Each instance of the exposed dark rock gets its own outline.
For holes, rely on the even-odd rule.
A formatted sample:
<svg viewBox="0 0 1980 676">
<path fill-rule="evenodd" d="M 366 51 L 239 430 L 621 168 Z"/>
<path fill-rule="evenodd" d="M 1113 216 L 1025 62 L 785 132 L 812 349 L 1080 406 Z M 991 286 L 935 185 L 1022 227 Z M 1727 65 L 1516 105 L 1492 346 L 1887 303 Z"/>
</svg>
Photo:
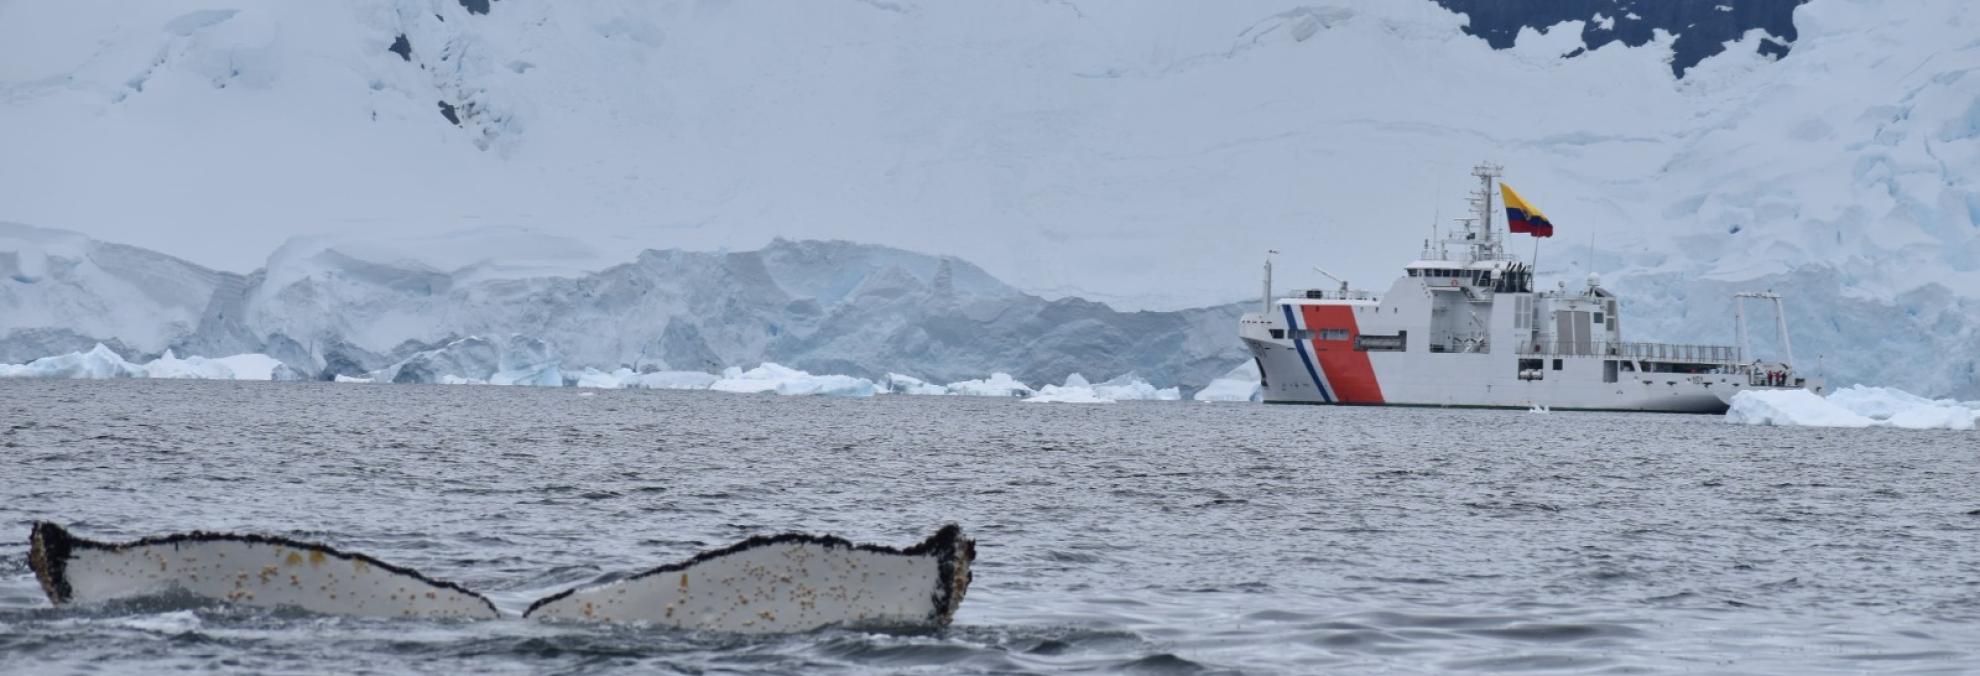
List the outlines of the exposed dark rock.
<svg viewBox="0 0 1980 676">
<path fill-rule="evenodd" d="M 481 14 L 485 15 L 489 13 L 492 0 L 458 0 L 460 4 L 472 14 Z"/>
<path fill-rule="evenodd" d="M 451 123 L 459 126 L 461 122 L 453 105 L 445 101 L 439 101 L 438 105 L 442 115 Z"/>
<path fill-rule="evenodd" d="M 1483 38 L 1495 49 L 1511 48 L 1522 27 L 1544 32 L 1562 21 L 1585 20 L 1582 38 L 1586 50 L 1595 50 L 1613 41 L 1636 47 L 1650 42 L 1659 28 L 1674 35 L 1672 69 L 1677 78 L 1704 59 L 1722 52 L 1726 42 L 1742 37 L 1746 31 L 1757 28 L 1766 30 L 1774 39 L 1760 41 L 1758 52 L 1778 58 L 1786 56 L 1797 32 L 1793 22 L 1793 10 L 1808 0 L 1435 0 L 1440 6 L 1466 14 L 1470 19 L 1466 33 Z M 1605 29 L 1593 19 L 1598 14 L 1613 21 L 1613 29 Z"/>
<path fill-rule="evenodd" d="M 405 61 L 410 62 L 411 47 L 408 39 L 405 34 L 399 34 L 388 50 L 401 56 Z"/>
</svg>

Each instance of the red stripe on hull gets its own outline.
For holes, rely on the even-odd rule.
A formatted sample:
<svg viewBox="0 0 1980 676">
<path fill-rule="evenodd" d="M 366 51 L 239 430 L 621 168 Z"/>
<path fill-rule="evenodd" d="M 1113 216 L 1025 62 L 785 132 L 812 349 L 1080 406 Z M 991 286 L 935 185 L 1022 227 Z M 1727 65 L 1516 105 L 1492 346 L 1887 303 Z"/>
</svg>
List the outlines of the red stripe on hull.
<svg viewBox="0 0 1980 676">
<path fill-rule="evenodd" d="M 1302 318 L 1315 337 L 1310 343 L 1318 366 L 1331 386 L 1339 404 L 1380 404 L 1385 403 L 1378 381 L 1367 353 L 1354 349 L 1354 340 L 1359 334 L 1353 306 L 1301 306 Z M 1323 329 L 1346 329 L 1347 340 L 1325 340 L 1321 338 Z"/>
</svg>

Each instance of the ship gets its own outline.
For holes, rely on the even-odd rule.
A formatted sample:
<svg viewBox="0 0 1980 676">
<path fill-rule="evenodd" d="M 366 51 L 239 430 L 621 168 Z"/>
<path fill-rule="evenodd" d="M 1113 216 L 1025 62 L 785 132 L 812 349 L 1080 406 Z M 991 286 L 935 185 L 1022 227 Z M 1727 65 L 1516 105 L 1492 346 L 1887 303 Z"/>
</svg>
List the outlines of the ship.
<svg viewBox="0 0 1980 676">
<path fill-rule="evenodd" d="M 1423 251 L 1383 293 L 1359 290 L 1319 268 L 1338 288 L 1298 290 L 1276 298 L 1272 287 L 1272 252 L 1266 256 L 1262 307 L 1240 317 L 1239 334 L 1258 366 L 1263 402 L 1293 404 L 1453 407 L 1693 413 L 1724 413 L 1737 393 L 1750 390 L 1804 389 L 1820 394 L 1826 385 L 1795 367 L 1780 295 L 1767 290 L 1736 293 L 1733 299 L 1736 345 L 1685 344 L 1626 341 L 1622 334 L 1621 300 L 1591 272 L 1580 289 L 1559 281 L 1553 289 L 1535 290 L 1535 268 L 1508 251 L 1512 234 L 1551 235 L 1553 224 L 1499 179 L 1504 169 L 1486 162 L 1473 168 L 1480 185 L 1468 198 L 1474 213 L 1425 241 Z M 1774 360 L 1749 359 L 1745 301 L 1770 302 L 1781 354 Z M 1495 228 L 1495 195 L 1505 197 L 1507 229 Z"/>
</svg>

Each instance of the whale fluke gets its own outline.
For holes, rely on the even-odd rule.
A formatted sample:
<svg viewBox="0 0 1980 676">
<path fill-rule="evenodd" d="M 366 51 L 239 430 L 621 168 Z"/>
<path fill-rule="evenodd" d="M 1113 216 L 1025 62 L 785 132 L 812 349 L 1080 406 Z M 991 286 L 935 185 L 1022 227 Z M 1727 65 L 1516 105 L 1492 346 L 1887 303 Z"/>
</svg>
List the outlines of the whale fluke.
<svg viewBox="0 0 1980 676">
<path fill-rule="evenodd" d="M 438 581 L 362 554 L 344 552 L 328 546 L 271 536 L 194 532 L 147 538 L 125 543 L 104 543 L 77 537 L 55 523 L 36 522 L 31 530 L 29 563 L 50 601 L 57 607 L 176 592 L 237 604 L 261 607 L 293 607 L 313 612 L 353 616 L 492 619 L 501 615 L 488 599 L 450 582 Z"/>
<path fill-rule="evenodd" d="M 970 585 L 975 543 L 951 523 L 920 543 L 905 549 L 854 543 L 838 537 L 793 533 L 760 536 L 612 582 L 573 588 L 534 602 L 523 615 L 531 619 L 645 623 L 662 627 L 747 633 L 796 632 L 832 625 L 944 626 L 949 623 Z M 107 544 L 79 537 L 53 522 L 36 522 L 31 530 L 29 563 L 52 605 L 60 606 L 177 593 L 247 606 L 294 608 L 325 614 L 380 617 L 494 619 L 503 616 L 488 599 L 465 588 L 363 555 L 281 537 L 196 531 Z"/>
<path fill-rule="evenodd" d="M 796 632 L 831 625 L 947 625 L 961 602 L 970 583 L 975 544 L 952 523 L 919 544 L 903 549 L 855 543 L 840 538 L 796 533 L 754 537 L 731 546 L 603 584 L 575 588 L 538 600 L 524 613 L 527 618 L 587 621 L 644 622 L 659 626 L 747 633 Z"/>
</svg>

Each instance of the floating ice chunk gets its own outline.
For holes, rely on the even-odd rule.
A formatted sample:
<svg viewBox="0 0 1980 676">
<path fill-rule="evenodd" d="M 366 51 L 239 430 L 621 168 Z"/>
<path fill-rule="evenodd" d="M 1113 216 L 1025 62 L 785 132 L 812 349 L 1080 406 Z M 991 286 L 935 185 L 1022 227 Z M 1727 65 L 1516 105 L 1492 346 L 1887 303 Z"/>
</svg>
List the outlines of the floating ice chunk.
<svg viewBox="0 0 1980 676">
<path fill-rule="evenodd" d="M 706 389 L 721 378 L 712 374 L 694 371 L 660 371 L 633 375 L 626 379 L 626 387 L 653 389 L 697 390 Z"/>
<path fill-rule="evenodd" d="M 1262 400 L 1262 392 L 1259 374 L 1255 362 L 1247 360 L 1223 376 L 1214 380 L 1192 397 L 1196 401 L 1219 402 L 1253 402 Z"/>
<path fill-rule="evenodd" d="M 726 368 L 722 378 L 710 384 L 709 389 L 735 393 L 751 393 L 774 392 L 785 395 L 873 396 L 879 389 L 870 380 L 842 375 L 816 375 L 768 362 L 746 372 L 737 367 Z"/>
<path fill-rule="evenodd" d="M 303 379 L 303 375 L 274 357 L 259 353 L 248 353 L 208 359 L 208 361 L 223 365 L 229 369 L 236 380 L 261 380 L 294 381 Z"/>
<path fill-rule="evenodd" d="M 944 389 L 950 395 L 1008 397 L 1028 397 L 1035 394 L 1035 390 L 1005 373 L 997 372 L 984 379 L 962 381 L 948 384 Z"/>
<path fill-rule="evenodd" d="M 1147 400 L 1176 401 L 1181 399 L 1179 387 L 1156 388 L 1133 373 L 1127 373 L 1091 387 L 1097 397 L 1119 401 L 1124 400 Z"/>
<path fill-rule="evenodd" d="M 253 353 L 214 358 L 196 356 L 181 358 L 168 349 L 163 355 L 143 365 L 145 377 L 163 379 L 246 380 L 300 380 L 300 374 L 276 359 L 265 354 Z"/>
<path fill-rule="evenodd" d="M 878 392 L 877 386 L 869 380 L 843 375 L 820 375 L 778 383 L 777 393 L 785 395 L 824 395 L 865 397 L 872 396 Z"/>
<path fill-rule="evenodd" d="M 1113 399 L 1106 399 L 1098 397 L 1091 388 L 1068 388 L 1048 384 L 1039 390 L 1037 394 L 1025 399 L 1026 402 L 1039 403 L 1114 403 Z"/>
<path fill-rule="evenodd" d="M 225 364 L 195 356 L 188 359 L 178 358 L 173 351 L 168 349 L 162 356 L 143 365 L 146 377 L 162 379 L 182 379 L 231 380 L 235 378 L 233 371 Z"/>
<path fill-rule="evenodd" d="M 1027 402 L 1046 403 L 1113 403 L 1113 399 L 1101 397 L 1086 379 L 1080 373 L 1070 374 L 1063 385 L 1045 385 L 1034 395 L 1026 399 Z"/>
<path fill-rule="evenodd" d="M 564 385 L 561 371 L 555 363 L 533 367 L 500 371 L 492 375 L 488 380 L 489 384 L 499 385 L 554 387 L 560 387 Z"/>
<path fill-rule="evenodd" d="M 727 367 L 720 379 L 710 385 L 711 390 L 736 393 L 757 393 L 774 391 L 781 381 L 809 374 L 776 364 L 766 362 L 753 369 L 745 371 L 739 367 Z"/>
<path fill-rule="evenodd" d="M 922 395 L 942 395 L 949 394 L 948 388 L 930 383 L 921 379 L 896 373 L 889 373 L 886 378 L 886 391 L 895 394 Z"/>
<path fill-rule="evenodd" d="M 359 377 L 349 376 L 342 374 L 336 374 L 333 381 L 337 383 L 373 383 L 374 379 L 367 377 Z"/>
<path fill-rule="evenodd" d="M 1730 422 L 1758 425 L 1840 427 L 1869 427 L 1874 421 L 1839 406 L 1812 392 L 1795 389 L 1791 390 L 1752 390 L 1739 392 L 1733 398 L 1726 416 Z"/>
<path fill-rule="evenodd" d="M 1980 403 L 1964 403 L 1951 400 L 1933 400 L 1890 388 L 1853 386 L 1837 391 L 1827 398 L 1802 390 L 1746 391 L 1735 396 L 1727 416 L 1728 421 L 1747 424 L 1834 427 L 1856 427 L 1885 426 L 1919 429 L 1975 430 L 1980 424 Z"/>
<path fill-rule="evenodd" d="M 1107 403 L 1124 400 L 1181 400 L 1180 389 L 1174 387 L 1157 389 L 1131 372 L 1095 385 L 1076 372 L 1068 376 L 1064 385 L 1047 385 L 1025 401 L 1061 403 Z"/>
<path fill-rule="evenodd" d="M 103 344 L 99 343 L 87 352 L 73 352 L 69 354 L 40 358 L 26 364 L 12 365 L 0 365 L 0 377 L 21 377 L 67 379 L 143 378 L 147 375 L 143 367 L 129 362 Z"/>
<path fill-rule="evenodd" d="M 1852 412 L 1889 426 L 1916 429 L 1936 429 L 1973 430 L 1980 421 L 1980 402 L 1963 402 L 1947 399 L 1930 399 L 1892 388 L 1864 386 L 1857 385 L 1837 390 L 1827 398 L 1830 402 Z"/>
<path fill-rule="evenodd" d="M 621 368 L 612 373 L 606 373 L 594 368 L 586 368 L 576 379 L 576 386 L 582 388 L 617 389 L 625 387 L 628 379 L 633 375 L 630 369 Z"/>
<path fill-rule="evenodd" d="M 609 373 L 593 368 L 587 368 L 572 380 L 577 387 L 607 389 L 630 388 L 657 389 L 706 389 L 720 378 L 709 373 L 686 371 L 669 371 L 638 373 L 628 368 L 621 367 Z"/>
</svg>

